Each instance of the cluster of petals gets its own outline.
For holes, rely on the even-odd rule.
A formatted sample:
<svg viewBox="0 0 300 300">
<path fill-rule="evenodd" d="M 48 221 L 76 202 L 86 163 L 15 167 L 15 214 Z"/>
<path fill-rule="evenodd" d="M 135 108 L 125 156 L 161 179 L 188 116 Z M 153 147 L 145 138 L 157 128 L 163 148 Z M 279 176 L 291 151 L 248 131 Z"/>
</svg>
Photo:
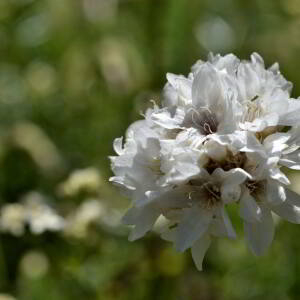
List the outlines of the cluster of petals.
<svg viewBox="0 0 300 300">
<path fill-rule="evenodd" d="M 114 176 L 110 180 L 120 187 L 125 194 L 132 199 L 132 205 L 123 219 L 124 223 L 133 226 L 129 239 L 134 240 L 142 237 L 151 230 L 160 215 L 166 219 L 166 224 L 161 231 L 162 238 L 173 242 L 176 249 L 182 252 L 191 247 L 192 256 L 197 268 L 201 271 L 204 256 L 213 239 L 217 237 L 236 238 L 236 233 L 227 212 L 227 206 L 236 205 L 244 226 L 245 239 L 250 250 L 256 255 L 262 255 L 271 244 L 274 234 L 273 213 L 293 223 L 300 223 L 300 196 L 289 189 L 290 181 L 280 168 L 284 167 L 300 171 L 300 100 L 291 98 L 292 84 L 281 75 L 278 64 L 265 69 L 264 60 L 256 53 L 252 53 L 250 61 L 242 61 L 232 54 L 223 56 L 210 54 L 207 62 L 199 61 L 193 66 L 188 76 L 168 74 L 161 107 L 155 104 L 145 112 L 144 119 L 133 123 L 127 130 L 125 140 L 118 138 L 114 140 L 114 149 L 118 156 L 110 157 Z"/>
</svg>

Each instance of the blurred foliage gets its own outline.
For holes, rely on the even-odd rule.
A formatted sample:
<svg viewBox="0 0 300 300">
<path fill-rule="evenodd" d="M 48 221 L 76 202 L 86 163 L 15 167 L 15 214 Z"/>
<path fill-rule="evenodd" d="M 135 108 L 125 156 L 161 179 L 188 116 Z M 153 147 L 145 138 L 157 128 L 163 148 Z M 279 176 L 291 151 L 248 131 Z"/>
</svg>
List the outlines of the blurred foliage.
<svg viewBox="0 0 300 300">
<path fill-rule="evenodd" d="M 250 53 L 257 51 L 264 57 L 268 65 L 276 61 L 280 63 L 283 74 L 295 84 L 294 97 L 300 94 L 299 58 L 300 6 L 298 0 L 214 0 L 0 0 L 0 201 L 7 214 L 1 228 L 11 228 L 0 235 L 0 300 L 58 300 L 81 299 L 89 300 L 182 299 L 205 300 L 222 299 L 300 299 L 300 243 L 298 239 L 299 227 L 278 220 L 276 238 L 268 254 L 261 258 L 253 257 L 244 245 L 241 226 L 234 211 L 231 212 L 240 237 L 237 241 L 222 240 L 214 242 L 208 253 L 202 273 L 196 271 L 189 254 L 175 253 L 171 246 L 153 233 L 134 243 L 127 242 L 127 228 L 119 224 L 120 215 L 130 203 L 106 182 L 110 175 L 108 155 L 113 155 L 112 142 L 114 138 L 123 135 L 126 129 L 149 104 L 150 98 L 159 102 L 166 72 L 186 74 L 196 59 L 206 59 L 207 52 L 223 53 L 232 52 L 240 57 L 248 58 Z M 67 222 L 63 231 L 54 226 L 57 218 L 49 207 L 54 207 Z M 34 223 L 24 223 L 24 214 L 29 206 L 35 210 Z M 300 191 L 298 174 L 294 172 L 291 176 L 295 190 Z M 47 220 L 38 218 L 41 211 L 47 213 Z M 43 206 L 40 201 L 44 201 L 48 206 Z"/>
</svg>

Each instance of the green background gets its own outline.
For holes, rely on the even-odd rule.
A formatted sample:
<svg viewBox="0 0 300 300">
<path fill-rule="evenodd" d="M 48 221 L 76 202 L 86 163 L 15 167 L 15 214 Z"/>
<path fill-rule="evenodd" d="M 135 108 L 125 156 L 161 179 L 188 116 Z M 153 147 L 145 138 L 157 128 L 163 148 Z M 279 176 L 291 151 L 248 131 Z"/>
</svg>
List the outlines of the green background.
<svg viewBox="0 0 300 300">
<path fill-rule="evenodd" d="M 2 232 L 0 236 L 0 300 L 8 299 L 8 294 L 19 300 L 67 300 L 71 299 L 98 300 L 174 299 L 178 300 L 249 299 L 300 299 L 300 227 L 277 219 L 276 238 L 267 254 L 260 258 L 254 257 L 245 246 L 241 224 L 234 210 L 231 214 L 239 236 L 236 241 L 220 240 L 214 242 L 205 259 L 203 272 L 197 272 L 189 252 L 182 254 L 174 252 L 171 244 L 162 240 L 153 232 L 141 240 L 131 243 L 127 241 L 128 229 L 118 224 L 118 213 L 123 213 L 129 204 L 107 180 L 111 174 L 108 156 L 113 155 L 112 142 L 114 138 L 123 135 L 130 123 L 140 118 L 140 112 L 149 107 L 151 98 L 159 103 L 167 72 L 187 74 L 192 64 L 199 59 L 205 60 L 209 51 L 224 54 L 231 52 L 246 60 L 254 50 L 263 56 L 267 66 L 278 60 L 285 77 L 294 83 L 293 97 L 300 95 L 300 3 L 296 0 L 200 0 L 0 0 L 0 204 L 20 202 L 30 191 L 36 191 L 45 196 L 61 215 L 66 215 L 88 199 L 97 199 L 108 209 L 103 222 L 93 222 L 81 236 L 69 235 L 63 232 L 36 235 L 27 230 L 21 237 Z M 95 167 L 101 177 L 96 186 L 79 188 L 70 194 L 59 193 L 59 187 L 76 169 Z M 294 189 L 299 191 L 297 174 L 290 174 Z"/>
</svg>

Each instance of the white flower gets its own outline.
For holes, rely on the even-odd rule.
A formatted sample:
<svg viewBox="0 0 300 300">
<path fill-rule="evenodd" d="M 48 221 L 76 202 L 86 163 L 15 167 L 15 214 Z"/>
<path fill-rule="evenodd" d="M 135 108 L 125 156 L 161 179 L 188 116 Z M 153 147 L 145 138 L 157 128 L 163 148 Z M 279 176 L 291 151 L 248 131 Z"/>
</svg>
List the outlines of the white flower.
<svg viewBox="0 0 300 300">
<path fill-rule="evenodd" d="M 58 231 L 62 230 L 65 224 L 63 217 L 59 216 L 54 209 L 47 205 L 45 201 L 45 197 L 37 192 L 32 192 L 27 194 L 24 200 L 25 214 L 25 220 L 29 227 L 32 233 L 36 234 L 40 234 L 46 231 Z"/>
<path fill-rule="evenodd" d="M 31 232 L 35 234 L 40 234 L 46 231 L 58 231 L 62 230 L 65 224 L 63 217 L 59 216 L 53 208 L 46 204 L 45 197 L 41 194 L 37 192 L 29 192 L 20 203 L 6 204 L 1 208 L 0 221 L 0 230 L 6 232 L 10 233 L 17 236 L 24 234 L 25 230 L 25 225 L 28 225 Z"/>
<path fill-rule="evenodd" d="M 274 226 L 271 212 L 275 213 L 281 217 L 293 223 L 300 224 L 300 200 L 298 195 L 282 185 L 272 180 L 261 179 L 245 182 L 245 189 L 240 201 L 240 215 L 244 221 L 244 228 L 246 239 L 250 248 L 255 255 L 263 255 L 273 240 L 274 232 Z"/>
<path fill-rule="evenodd" d="M 242 187 L 243 191 L 240 201 L 240 215 L 244 221 L 244 228 L 246 239 L 250 248 L 255 255 L 263 255 L 272 242 L 274 234 L 274 226 L 272 218 L 272 212 L 293 223 L 300 223 L 300 196 L 285 187 L 290 184 L 288 178 L 280 170 L 280 157 L 285 157 L 284 150 L 289 149 L 288 141 L 291 136 L 289 133 L 276 133 L 269 136 L 262 142 L 260 151 L 247 153 L 248 158 L 247 163 L 244 167 L 251 174 L 252 178 L 246 181 Z"/>
<path fill-rule="evenodd" d="M 251 61 L 241 61 L 231 53 L 225 56 L 210 54 L 207 62 L 199 61 L 194 65 L 188 76 L 167 74 L 167 83 L 164 89 L 162 107 L 155 106 L 145 112 L 144 120 L 138 121 L 128 128 L 124 145 L 121 137 L 114 142 L 114 148 L 118 156 L 111 157 L 112 169 L 115 175 L 110 180 L 121 187 L 125 193 L 133 200 L 133 204 L 124 217 L 123 222 L 134 227 L 128 239 L 133 240 L 140 238 L 151 230 L 159 216 L 163 215 L 167 221 L 162 237 L 173 242 L 177 250 L 182 251 L 191 248 L 193 258 L 198 269 L 202 269 L 203 257 L 213 238 L 224 237 L 234 238 L 236 234 L 226 211 L 226 206 L 238 204 L 240 215 L 244 222 L 246 239 L 252 252 L 257 255 L 263 254 L 273 240 L 274 228 L 272 212 L 293 223 L 300 223 L 300 197 L 288 188 L 289 180 L 281 170 L 282 166 L 300 171 L 300 100 L 289 98 L 292 86 L 280 73 L 278 63 L 265 70 L 263 59 L 255 52 L 251 57 Z"/>
<path fill-rule="evenodd" d="M 0 222 L 0 227 L 1 231 L 6 232 L 8 232 L 16 236 L 19 236 L 23 234 L 25 229 L 24 230 L 25 222 L 25 211 L 24 206 L 18 203 L 14 203 L 12 204 L 7 204 L 3 205 L 1 209 Z"/>
<path fill-rule="evenodd" d="M 66 219 L 64 231 L 67 235 L 79 238 L 83 238 L 87 235 L 90 223 L 98 222 L 106 215 L 108 215 L 107 209 L 104 206 L 102 202 L 97 199 L 88 199 L 83 202 L 73 211 L 66 217 Z M 110 211 L 110 218 L 112 217 Z"/>
<path fill-rule="evenodd" d="M 298 115 L 300 111 L 300 101 L 294 100 L 289 98 L 292 87 L 292 84 L 284 79 L 284 78 L 280 73 L 278 64 L 275 64 L 268 69 L 265 68 L 263 59 L 256 53 L 251 55 L 251 62 L 242 62 L 237 69 L 237 81 L 239 93 L 238 99 L 243 105 L 244 109 L 240 125 L 242 129 L 256 132 L 260 132 L 269 127 L 274 127 L 279 125 L 290 126 L 296 125 L 299 123 L 299 119 Z"/>
<path fill-rule="evenodd" d="M 241 190 L 239 185 L 251 176 L 241 169 L 236 168 L 226 172 L 220 168 L 216 168 L 211 175 L 206 171 L 198 178 L 171 190 L 156 198 L 145 205 L 131 208 L 124 217 L 123 221 L 129 225 L 134 225 L 134 228 L 130 236 L 130 240 L 134 240 L 142 236 L 151 229 L 159 215 L 162 214 L 170 221 L 169 225 L 169 230 L 163 233 L 164 238 L 174 241 L 177 250 L 183 251 L 191 247 L 199 240 L 210 238 L 212 236 L 227 236 L 234 239 L 236 235 L 225 209 L 225 205 L 237 201 L 240 197 Z M 196 264 L 200 267 L 200 261 L 196 260 Z"/>
<path fill-rule="evenodd" d="M 83 191 L 93 192 L 97 192 L 100 187 L 102 183 L 102 179 L 97 169 L 93 167 L 88 167 L 90 168 L 74 170 L 71 174 L 67 179 L 67 180 L 60 184 L 58 189 L 60 193 L 64 196 L 73 196 L 78 194 Z"/>
<path fill-rule="evenodd" d="M 167 106 L 153 113 L 152 118 L 153 122 L 167 129 L 178 129 L 195 128 L 204 137 L 218 133 L 220 134 L 231 133 L 236 129 L 237 125 L 236 119 L 241 113 L 239 104 L 236 99 L 237 95 L 237 88 L 229 75 L 225 69 L 220 70 L 210 63 L 204 63 L 196 68 L 195 72 L 190 74 L 188 78 L 171 74 L 166 75 L 169 81 L 166 87 L 167 93 L 167 99 L 166 104 Z"/>
<path fill-rule="evenodd" d="M 124 188 L 124 192 L 130 196 L 134 201 L 142 203 L 148 201 L 148 196 L 147 192 L 154 191 L 164 190 L 164 188 L 157 184 L 158 179 L 163 176 L 163 175 L 160 169 L 161 164 L 160 159 L 161 154 L 160 137 L 153 129 L 149 127 L 146 121 L 137 121 L 128 128 L 126 142 L 123 147 L 122 142 L 123 142 L 122 138 L 116 139 L 114 143 L 114 149 L 119 156 L 111 157 L 112 165 L 112 170 L 117 175 L 109 179 L 114 182 L 114 183 Z"/>
</svg>

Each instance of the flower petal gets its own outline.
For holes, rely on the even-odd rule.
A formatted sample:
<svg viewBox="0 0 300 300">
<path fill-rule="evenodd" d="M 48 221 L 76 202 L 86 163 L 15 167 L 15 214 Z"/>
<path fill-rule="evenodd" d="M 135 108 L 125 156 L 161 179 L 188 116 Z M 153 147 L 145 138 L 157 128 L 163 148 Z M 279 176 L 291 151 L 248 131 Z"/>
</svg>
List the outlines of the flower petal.
<svg viewBox="0 0 300 300">
<path fill-rule="evenodd" d="M 281 217 L 293 223 L 300 224 L 300 196 L 297 194 L 285 188 L 287 200 L 277 205 L 272 205 L 271 207 L 274 212 Z"/>
<path fill-rule="evenodd" d="M 244 222 L 244 229 L 245 235 L 248 245 L 250 249 L 254 254 L 258 256 L 263 255 L 268 248 L 271 244 L 274 236 L 274 225 L 271 212 L 268 208 L 262 207 L 262 214 L 261 221 L 255 222 Z"/>
<path fill-rule="evenodd" d="M 191 249 L 192 257 L 196 266 L 199 271 L 202 271 L 202 265 L 205 254 L 209 247 L 211 243 L 211 239 L 209 235 L 208 234 L 204 234 L 199 240 L 198 239 L 192 247 Z"/>
<path fill-rule="evenodd" d="M 229 217 L 224 207 L 222 210 L 221 208 L 221 216 L 223 220 L 226 232 L 228 237 L 234 239 L 236 238 L 236 233 L 233 227 Z"/>
<path fill-rule="evenodd" d="M 221 81 L 217 71 L 211 64 L 203 64 L 200 68 L 194 79 L 192 87 L 192 102 L 195 107 L 209 107 L 213 111 L 218 111 L 218 105 L 221 98 L 222 98 L 223 92 Z"/>
<path fill-rule="evenodd" d="M 113 143 L 113 147 L 115 152 L 119 155 L 122 155 L 124 152 L 123 145 L 122 147 L 123 141 L 123 137 L 119 137 L 121 138 L 116 138 Z"/>
<path fill-rule="evenodd" d="M 299 113 L 300 115 L 300 100 L 298 99 L 294 99 L 292 100 L 288 100 L 288 111 L 283 114 L 280 116 L 279 125 L 289 126 L 293 126 L 298 125 L 300 124 Z"/>
<path fill-rule="evenodd" d="M 279 161 L 280 164 L 294 170 L 300 170 L 300 154 L 298 150 L 287 155 L 284 155 Z"/>
<path fill-rule="evenodd" d="M 244 170 L 240 168 L 234 168 L 227 172 L 227 177 L 224 182 L 224 184 L 225 184 L 232 185 L 230 184 L 238 185 L 242 183 L 247 179 L 251 179 L 251 175 Z"/>
<path fill-rule="evenodd" d="M 275 180 L 277 180 L 282 183 L 289 186 L 290 182 L 287 176 L 282 172 L 280 170 L 277 165 L 273 167 L 270 167 L 269 172 L 270 177 Z"/>
<path fill-rule="evenodd" d="M 248 191 L 246 191 L 243 195 L 240 202 L 239 215 L 247 222 L 251 222 L 249 223 L 260 221 L 262 212 L 260 207 L 256 202 L 254 198 L 250 195 Z"/>
<path fill-rule="evenodd" d="M 285 190 L 287 196 L 287 200 L 289 203 L 300 207 L 300 195 L 291 190 L 287 188 Z"/>
<path fill-rule="evenodd" d="M 173 114 L 172 113 L 169 108 L 164 108 L 152 114 L 151 118 L 154 123 L 167 129 L 175 129 L 180 128 L 184 120 L 185 114 L 184 110 L 177 108 Z"/>
<path fill-rule="evenodd" d="M 135 225 L 130 234 L 128 240 L 133 241 L 142 237 L 150 230 L 151 230 L 155 222 L 160 214 L 159 211 L 152 206 L 150 205 L 146 205 L 143 207 L 133 207 L 129 209 L 122 219 L 122 223 L 128 225 Z"/>
<path fill-rule="evenodd" d="M 228 185 L 225 184 L 221 186 L 221 197 L 224 203 L 227 204 L 231 203 L 236 202 L 239 200 L 241 193 L 241 187 L 238 185 L 232 185 L 234 184 Z"/>
<path fill-rule="evenodd" d="M 182 220 L 177 228 L 177 234 L 175 242 L 175 247 L 177 250 L 182 252 L 193 245 L 193 243 L 201 237 L 207 230 L 212 219 L 212 214 L 201 209 L 197 207 L 193 207 L 186 210 L 185 214 Z"/>
<path fill-rule="evenodd" d="M 285 188 L 278 182 L 269 180 L 268 184 L 267 185 L 267 201 L 271 204 L 275 204 L 273 205 L 279 204 L 285 201 L 286 199 L 286 195 Z"/>
</svg>

